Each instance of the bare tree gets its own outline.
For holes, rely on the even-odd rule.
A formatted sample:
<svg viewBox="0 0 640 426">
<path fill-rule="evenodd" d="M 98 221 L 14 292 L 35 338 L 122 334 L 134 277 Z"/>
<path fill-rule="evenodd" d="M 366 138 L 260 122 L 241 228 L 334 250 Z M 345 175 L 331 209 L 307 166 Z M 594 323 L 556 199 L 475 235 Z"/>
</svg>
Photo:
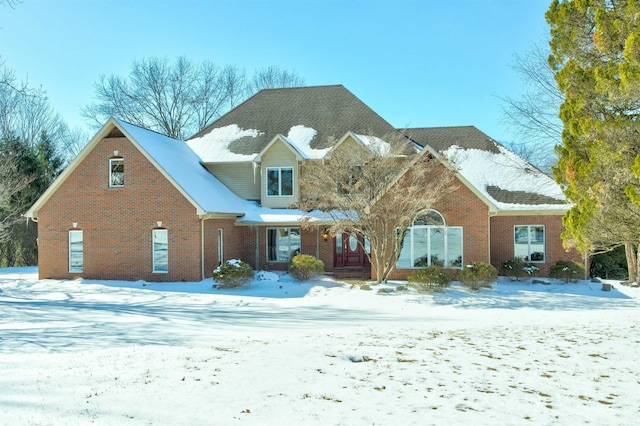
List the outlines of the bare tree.
<svg viewBox="0 0 640 426">
<path fill-rule="evenodd" d="M 250 95 L 264 89 L 279 88 L 304 86 L 306 81 L 294 71 L 287 70 L 274 65 L 256 70 L 251 79 L 247 87 L 247 94 Z"/>
<path fill-rule="evenodd" d="M 19 171 L 17 162 L 11 153 L 3 153 L 0 153 L 0 242 L 6 241 L 10 236 L 9 231 L 10 227 L 19 220 L 23 211 L 12 208 L 12 197 L 27 186 L 33 180 L 33 176 L 26 176 Z"/>
<path fill-rule="evenodd" d="M 406 155 L 413 148 L 397 134 L 386 138 L 390 143 L 391 150 L 347 149 L 337 149 L 329 159 L 321 161 L 307 161 L 300 175 L 301 208 L 307 210 L 321 209 L 332 219 L 326 223 L 332 236 L 347 231 L 356 232 L 366 237 L 370 243 L 372 253 L 366 253 L 375 271 L 377 283 L 386 281 L 395 268 L 402 246 L 404 235 L 418 213 L 431 207 L 453 190 L 453 172 L 435 157 L 435 153 L 423 152 L 419 154 Z M 384 147 L 386 142 L 370 137 L 380 147 Z M 316 224 L 307 220 L 302 226 L 310 227 Z"/>
<path fill-rule="evenodd" d="M 531 49 L 521 55 L 516 55 L 512 67 L 520 75 L 523 91 L 519 97 L 499 97 L 504 104 L 503 109 L 504 121 L 511 129 L 519 142 L 508 144 L 511 149 L 532 163 L 548 172 L 555 161 L 554 146 L 561 144 L 563 124 L 559 117 L 559 110 L 564 98 L 557 85 L 554 76 L 554 72 L 547 61 L 550 54 L 549 44 L 545 41 L 533 45 Z"/>
<path fill-rule="evenodd" d="M 134 124 L 157 131 L 172 137 L 181 139 L 195 133 L 203 128 L 227 109 L 232 91 L 237 84 L 235 77 L 242 74 L 232 67 L 221 68 L 213 63 L 207 61 L 197 64 L 181 56 L 172 64 L 165 58 L 150 57 L 152 58 L 134 61 L 129 76 L 124 78 L 114 75 L 108 77 L 102 76 L 99 82 L 95 84 L 95 97 L 96 101 L 83 109 L 83 116 L 96 125 L 102 125 L 110 115 L 117 116 Z"/>
</svg>

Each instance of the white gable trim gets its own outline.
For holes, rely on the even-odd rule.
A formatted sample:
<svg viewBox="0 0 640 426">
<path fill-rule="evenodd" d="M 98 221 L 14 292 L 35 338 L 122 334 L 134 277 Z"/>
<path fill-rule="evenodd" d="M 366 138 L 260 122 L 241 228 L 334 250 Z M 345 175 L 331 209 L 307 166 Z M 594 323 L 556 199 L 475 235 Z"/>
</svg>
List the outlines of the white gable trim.
<svg viewBox="0 0 640 426">
<path fill-rule="evenodd" d="M 308 159 L 307 155 L 300 151 L 297 146 L 288 139 L 288 138 L 281 134 L 277 134 L 256 156 L 252 162 L 262 162 L 262 156 L 278 141 L 282 142 L 295 156 L 298 161 L 302 161 Z"/>
<path fill-rule="evenodd" d="M 123 134 L 156 168 L 194 207 L 198 216 L 204 216 L 206 212 L 157 162 L 118 122 L 115 118 L 111 117 L 101 128 L 79 154 L 55 180 L 36 202 L 31 207 L 24 215 L 24 216 L 37 222 L 38 212 L 42 207 L 68 177 L 96 146 L 104 138 L 115 128 L 121 131 Z M 228 217 L 237 217 L 237 215 L 231 215 Z"/>
</svg>

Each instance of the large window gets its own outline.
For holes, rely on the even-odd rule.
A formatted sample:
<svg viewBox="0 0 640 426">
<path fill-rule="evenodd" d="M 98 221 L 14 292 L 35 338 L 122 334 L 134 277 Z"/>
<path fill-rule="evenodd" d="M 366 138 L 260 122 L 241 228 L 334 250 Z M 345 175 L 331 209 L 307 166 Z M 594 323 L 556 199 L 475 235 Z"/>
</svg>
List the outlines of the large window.
<svg viewBox="0 0 640 426">
<path fill-rule="evenodd" d="M 267 168 L 267 196 L 293 196 L 293 167 L 275 167 L 273 168 Z"/>
<path fill-rule="evenodd" d="M 545 229 L 543 225 L 516 225 L 514 228 L 514 256 L 522 258 L 527 261 L 534 262 L 545 262 Z"/>
<path fill-rule="evenodd" d="M 403 240 L 401 252 L 397 264 L 397 268 L 419 268 L 434 265 L 449 268 L 458 268 L 462 267 L 463 249 L 462 240 L 463 236 L 462 227 L 451 227 L 445 226 L 445 221 L 441 214 L 434 210 L 429 210 L 418 215 L 414 221 L 412 226 L 408 228 Z"/>
<path fill-rule="evenodd" d="M 301 246 L 301 233 L 300 228 L 267 228 L 267 260 L 271 262 L 289 262 L 293 255 L 300 252 Z"/>
<path fill-rule="evenodd" d="M 120 158 L 109 159 L 109 187 L 120 187 L 124 186 L 124 160 Z"/>
<path fill-rule="evenodd" d="M 83 272 L 83 230 L 69 230 L 69 272 L 75 273 L 79 273 Z"/>
<path fill-rule="evenodd" d="M 168 231 L 165 229 L 154 229 L 152 232 L 152 239 L 153 273 L 168 273 Z"/>
</svg>

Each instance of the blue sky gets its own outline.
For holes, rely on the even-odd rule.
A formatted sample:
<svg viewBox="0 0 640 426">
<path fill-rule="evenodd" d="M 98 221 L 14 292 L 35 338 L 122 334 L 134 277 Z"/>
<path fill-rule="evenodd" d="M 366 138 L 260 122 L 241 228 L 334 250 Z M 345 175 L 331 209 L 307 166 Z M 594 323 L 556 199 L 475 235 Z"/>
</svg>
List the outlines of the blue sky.
<svg viewBox="0 0 640 426">
<path fill-rule="evenodd" d="M 465 0 L 451 1 L 419 0 L 178 0 L 25 0 L 13 8 L 0 5 L 0 56 L 18 77 L 46 90 L 52 105 L 72 127 L 84 124 L 79 109 L 92 101 L 95 83 L 101 75 L 128 75 L 132 60 L 155 56 L 174 58 L 183 55 L 195 61 L 209 60 L 222 65 L 237 65 L 251 73 L 254 69 L 274 65 L 296 71 L 310 85 L 342 84 L 394 126 L 429 127 L 433 126 L 474 125 L 500 142 L 512 142 L 512 132 L 501 122 L 503 105 L 498 96 L 517 97 L 521 90 L 520 77 L 511 67 L 515 53 L 524 52 L 547 35 L 544 14 L 551 0 Z"/>
</svg>

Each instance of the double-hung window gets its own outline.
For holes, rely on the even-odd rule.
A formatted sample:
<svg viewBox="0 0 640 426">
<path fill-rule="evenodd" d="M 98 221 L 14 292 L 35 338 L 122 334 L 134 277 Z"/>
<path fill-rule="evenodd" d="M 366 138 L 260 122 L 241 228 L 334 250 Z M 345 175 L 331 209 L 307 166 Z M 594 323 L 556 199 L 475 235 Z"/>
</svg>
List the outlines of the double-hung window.
<svg viewBox="0 0 640 426">
<path fill-rule="evenodd" d="M 516 225 L 514 228 L 514 256 L 522 258 L 526 261 L 535 262 L 545 262 L 545 229 L 543 225 Z"/>
<path fill-rule="evenodd" d="M 152 232 L 152 250 L 153 266 L 152 273 L 168 273 L 168 231 L 165 229 L 154 229 Z"/>
<path fill-rule="evenodd" d="M 301 228 L 294 227 L 290 228 L 267 228 L 267 260 L 270 262 L 289 262 L 292 257 L 297 253 L 300 253 L 301 245 Z"/>
<path fill-rule="evenodd" d="M 83 230 L 69 230 L 69 272 L 76 273 L 83 273 Z"/>
<path fill-rule="evenodd" d="M 124 159 L 120 158 L 113 158 L 109 160 L 109 187 L 124 187 Z"/>
<path fill-rule="evenodd" d="M 268 167 L 266 171 L 267 177 L 267 196 L 293 196 L 293 167 Z"/>
</svg>

